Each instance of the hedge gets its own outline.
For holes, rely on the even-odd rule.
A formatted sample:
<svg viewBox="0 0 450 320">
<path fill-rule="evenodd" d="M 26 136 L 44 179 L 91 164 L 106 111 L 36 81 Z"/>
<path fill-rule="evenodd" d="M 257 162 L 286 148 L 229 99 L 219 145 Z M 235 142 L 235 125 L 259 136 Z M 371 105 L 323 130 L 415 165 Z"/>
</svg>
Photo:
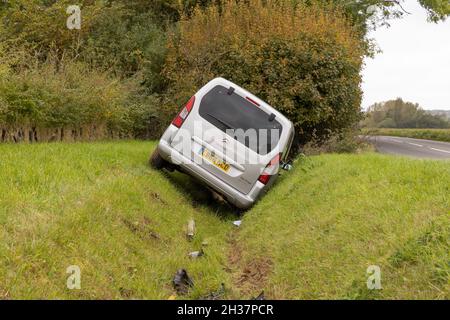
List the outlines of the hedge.
<svg viewBox="0 0 450 320">
<path fill-rule="evenodd" d="M 265 1 L 251 0 L 240 2 L 225 0 L 220 7 L 213 5 L 203 9 L 197 7 L 189 18 L 185 17 L 179 22 L 178 29 L 169 36 L 168 51 L 164 69 L 164 74 L 169 84 L 165 100 L 169 114 L 174 114 L 187 99 L 200 87 L 216 76 L 224 77 L 249 90 L 285 114 L 295 124 L 297 135 L 296 142 L 302 144 L 314 139 L 324 139 L 354 125 L 361 119 L 360 105 L 362 96 L 360 72 L 365 51 L 365 44 L 360 34 L 349 24 L 344 15 L 338 8 L 330 5 L 292 5 L 291 1 L 269 0 Z"/>
</svg>

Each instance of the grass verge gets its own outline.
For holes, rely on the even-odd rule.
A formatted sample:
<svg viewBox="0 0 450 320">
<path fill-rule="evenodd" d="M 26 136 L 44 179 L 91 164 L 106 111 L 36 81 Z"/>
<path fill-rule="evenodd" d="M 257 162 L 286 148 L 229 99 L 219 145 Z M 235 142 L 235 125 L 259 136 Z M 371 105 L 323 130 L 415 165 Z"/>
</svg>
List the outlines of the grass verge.
<svg viewBox="0 0 450 320">
<path fill-rule="evenodd" d="M 254 269 L 255 279 L 259 276 L 258 268 L 252 267 L 256 260 L 269 267 L 256 291 L 264 288 L 268 296 L 279 299 L 323 299 L 367 299 L 378 298 L 401 299 L 420 299 L 449 298 L 449 274 L 450 182 L 450 167 L 448 162 L 426 161 L 389 157 L 376 154 L 357 155 L 326 155 L 306 159 L 296 165 L 295 171 L 279 183 L 276 188 L 245 216 L 242 229 L 236 242 L 240 244 L 240 260 L 237 274 L 246 268 Z M 366 269 L 373 264 L 381 268 L 383 289 L 378 291 L 368 291 Z M 256 290 L 251 282 L 241 286 L 244 292 Z"/>
<path fill-rule="evenodd" d="M 199 187 L 180 174 L 168 175 L 147 168 L 147 159 L 156 144 L 139 142 L 119 142 L 117 143 L 14 145 L 0 145 L 0 160 L 0 291 L 4 298 L 24 298 L 113 299 L 144 298 L 167 299 L 172 293 L 171 280 L 178 268 L 186 268 L 195 279 L 195 288 L 191 293 L 190 298 L 197 298 L 205 293 L 218 288 L 223 281 L 227 284 L 227 275 L 221 266 L 225 265 L 227 234 L 230 230 L 232 216 L 219 207 L 205 204 L 191 193 Z M 71 265 L 78 265 L 81 270 L 81 290 L 68 290 L 66 268 Z M 199 249 L 204 240 L 209 241 L 207 263 L 188 259 L 188 253 Z M 185 240 L 185 227 L 191 217 L 197 222 L 197 234 L 193 243 Z"/>
<path fill-rule="evenodd" d="M 336 298 L 361 299 L 365 298 L 424 299 L 449 298 L 450 167 L 447 162 L 412 160 L 373 154 L 349 155 L 325 155 L 298 160 L 294 171 L 283 175 L 273 190 L 245 215 L 242 226 L 237 228 L 230 223 L 237 218 L 230 208 L 210 201 L 204 188 L 180 173 L 166 174 L 147 168 L 147 159 L 155 144 L 150 142 L 115 142 L 103 143 L 20 145 L 0 145 L 0 299 L 36 298 L 97 299 L 124 299 L 139 298 L 166 299 L 174 293 L 170 282 L 177 269 L 186 268 L 196 284 L 186 298 L 197 299 L 217 290 L 223 282 L 227 289 L 225 298 L 250 298 L 265 290 L 267 298 Z M 381 266 L 383 290 L 370 292 L 366 287 L 366 268 L 371 265 Z M 66 268 L 77 264 L 81 270 L 81 290 L 68 290 Z M 197 225 L 196 237 L 191 243 L 185 239 L 185 228 L 189 218 L 194 218 Z M 204 240 L 206 256 L 194 261 L 186 257 L 190 251 L 199 250 Z"/>
</svg>

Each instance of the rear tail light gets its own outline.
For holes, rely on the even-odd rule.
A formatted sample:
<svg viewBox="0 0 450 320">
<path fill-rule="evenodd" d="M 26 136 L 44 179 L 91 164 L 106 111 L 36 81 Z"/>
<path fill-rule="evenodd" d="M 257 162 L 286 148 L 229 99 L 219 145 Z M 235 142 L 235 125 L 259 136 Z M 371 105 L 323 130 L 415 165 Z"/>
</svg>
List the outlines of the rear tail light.
<svg viewBox="0 0 450 320">
<path fill-rule="evenodd" d="M 278 166 L 280 162 L 281 156 L 281 154 L 277 154 L 270 162 L 266 167 L 264 171 L 260 176 L 258 179 L 258 181 L 259 181 L 265 185 L 269 182 L 270 179 L 273 174 L 270 174 L 269 171 L 272 171 L 274 167 Z"/>
<path fill-rule="evenodd" d="M 172 122 L 172 124 L 176 126 L 178 128 L 180 128 L 190 113 L 194 105 L 195 101 L 195 96 L 193 96 L 188 102 L 185 106 L 178 114 L 174 119 Z"/>
</svg>

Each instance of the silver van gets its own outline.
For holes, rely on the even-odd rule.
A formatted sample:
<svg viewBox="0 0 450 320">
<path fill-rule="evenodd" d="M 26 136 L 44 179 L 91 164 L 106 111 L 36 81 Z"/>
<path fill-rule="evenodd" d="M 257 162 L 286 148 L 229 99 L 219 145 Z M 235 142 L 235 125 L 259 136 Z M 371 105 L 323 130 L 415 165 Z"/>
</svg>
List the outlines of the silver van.
<svg viewBox="0 0 450 320">
<path fill-rule="evenodd" d="M 163 135 L 150 160 L 151 165 L 158 169 L 166 168 L 170 170 L 177 169 L 190 175 L 201 181 L 218 193 L 224 196 L 227 201 L 242 209 L 246 209 L 252 206 L 276 180 L 280 168 L 290 167 L 286 163 L 294 136 L 294 126 L 287 118 L 262 100 L 235 84 L 222 78 L 216 78 L 208 83 L 194 95 L 178 114 Z"/>
</svg>

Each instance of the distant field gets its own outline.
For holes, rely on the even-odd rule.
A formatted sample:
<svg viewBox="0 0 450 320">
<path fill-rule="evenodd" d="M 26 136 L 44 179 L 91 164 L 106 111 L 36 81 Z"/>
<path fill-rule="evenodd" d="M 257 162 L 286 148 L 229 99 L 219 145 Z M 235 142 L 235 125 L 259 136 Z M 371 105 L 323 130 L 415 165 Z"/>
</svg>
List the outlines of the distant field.
<svg viewBox="0 0 450 320">
<path fill-rule="evenodd" d="M 450 142 L 450 129 L 383 129 L 369 129 L 365 128 L 367 129 L 363 129 L 363 134 L 368 135 L 375 135 L 392 136 L 407 137 L 419 139 L 423 139 L 439 141 Z"/>
<path fill-rule="evenodd" d="M 156 144 L 149 142 L 119 142 L 115 143 L 16 145 L 0 145 L 0 299 L 37 298 L 133 299 L 138 298 L 166 299 L 174 293 L 170 282 L 177 269 L 186 268 L 196 284 L 187 298 L 198 299 L 218 289 L 223 282 L 226 289 L 224 298 L 252 298 L 264 290 L 267 298 L 370 299 L 390 298 L 397 299 L 449 299 L 450 167 L 446 162 L 413 160 L 373 154 L 349 155 L 327 155 L 298 160 L 293 171 L 283 176 L 273 190 L 245 215 L 240 229 L 231 224 L 237 218 L 228 206 L 214 203 L 206 195 L 205 189 L 184 175 L 157 172 L 147 167 L 147 157 Z M 366 288 L 366 268 L 371 265 L 381 266 L 383 290 L 371 291 Z M 81 270 L 81 290 L 66 289 L 66 267 L 77 264 Z M 198 226 L 194 242 L 186 241 L 185 228 L 189 218 L 194 218 Z M 190 260 L 186 254 L 199 249 L 204 240 L 206 255 L 198 260 Z"/>
</svg>

